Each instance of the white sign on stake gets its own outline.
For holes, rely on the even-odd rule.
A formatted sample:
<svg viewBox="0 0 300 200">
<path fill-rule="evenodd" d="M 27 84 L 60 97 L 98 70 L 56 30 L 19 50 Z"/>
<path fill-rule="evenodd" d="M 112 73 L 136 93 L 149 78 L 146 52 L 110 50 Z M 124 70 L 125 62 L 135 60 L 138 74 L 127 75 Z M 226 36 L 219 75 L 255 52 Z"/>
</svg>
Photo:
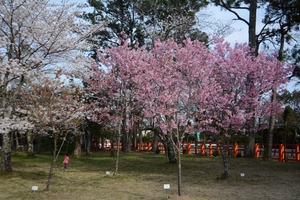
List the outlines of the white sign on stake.
<svg viewBox="0 0 300 200">
<path fill-rule="evenodd" d="M 164 189 L 170 189 L 170 184 L 164 184 Z"/>
<path fill-rule="evenodd" d="M 244 177 L 246 175 L 243 173 L 241 173 L 241 177 Z"/>
<path fill-rule="evenodd" d="M 38 186 L 32 186 L 32 190 L 35 191 L 37 191 L 38 190 Z"/>
<path fill-rule="evenodd" d="M 110 172 L 108 171 L 106 171 L 106 175 L 110 175 Z"/>
</svg>

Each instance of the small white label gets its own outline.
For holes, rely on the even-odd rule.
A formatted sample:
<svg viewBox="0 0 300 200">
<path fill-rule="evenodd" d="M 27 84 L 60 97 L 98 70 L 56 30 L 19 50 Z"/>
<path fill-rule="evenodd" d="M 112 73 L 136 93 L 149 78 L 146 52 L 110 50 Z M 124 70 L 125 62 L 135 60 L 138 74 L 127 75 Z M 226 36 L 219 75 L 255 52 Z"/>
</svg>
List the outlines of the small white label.
<svg viewBox="0 0 300 200">
<path fill-rule="evenodd" d="M 170 184 L 164 184 L 164 189 L 170 189 Z"/>
<path fill-rule="evenodd" d="M 32 190 L 35 191 L 37 191 L 38 190 L 38 186 L 32 186 Z"/>
<path fill-rule="evenodd" d="M 241 173 L 241 177 L 244 177 L 246 175 L 243 173 Z"/>
<path fill-rule="evenodd" d="M 110 175 L 110 172 L 108 171 L 106 171 L 106 175 Z"/>
</svg>

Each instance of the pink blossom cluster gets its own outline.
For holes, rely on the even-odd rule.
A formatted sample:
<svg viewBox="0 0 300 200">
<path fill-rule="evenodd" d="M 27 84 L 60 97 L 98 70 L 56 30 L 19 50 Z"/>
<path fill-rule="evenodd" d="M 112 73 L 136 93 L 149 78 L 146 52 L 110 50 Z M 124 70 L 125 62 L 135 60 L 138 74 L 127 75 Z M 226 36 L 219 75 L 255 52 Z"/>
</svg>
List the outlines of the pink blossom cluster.
<svg viewBox="0 0 300 200">
<path fill-rule="evenodd" d="M 92 77 L 87 81 L 89 85 L 87 89 L 95 101 L 91 104 L 96 112 L 92 112 L 91 118 L 97 117 L 98 122 L 104 119 L 98 116 L 109 116 L 109 119 L 125 120 L 128 127 L 136 120 L 148 120 L 165 133 L 179 127 L 186 132 L 195 131 L 208 131 L 216 133 L 222 131 L 227 134 L 236 133 L 245 128 L 250 120 L 277 114 L 281 109 L 281 103 L 271 103 L 268 98 L 272 90 L 279 91 L 280 87 L 288 81 L 287 77 L 293 68 L 286 63 L 278 61 L 275 55 L 267 55 L 263 53 L 255 57 L 246 44 L 237 44 L 233 47 L 228 43 L 217 38 L 209 49 L 205 44 L 198 41 L 185 40 L 183 44 L 177 44 L 171 39 L 166 42 L 156 41 L 154 46 L 150 51 L 146 47 L 129 49 L 129 44 L 125 41 L 123 45 L 108 49 L 106 53 L 98 53 L 98 57 L 102 64 L 102 68 L 94 65 Z"/>
</svg>

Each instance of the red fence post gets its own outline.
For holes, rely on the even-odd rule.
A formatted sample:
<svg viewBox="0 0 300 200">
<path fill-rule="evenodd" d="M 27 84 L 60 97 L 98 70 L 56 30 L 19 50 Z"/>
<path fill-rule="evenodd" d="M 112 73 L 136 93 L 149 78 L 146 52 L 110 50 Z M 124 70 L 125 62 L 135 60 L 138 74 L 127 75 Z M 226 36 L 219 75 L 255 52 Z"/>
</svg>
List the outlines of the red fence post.
<svg viewBox="0 0 300 200">
<path fill-rule="evenodd" d="M 284 145 L 282 144 L 280 144 L 279 149 L 279 161 L 282 162 L 284 161 Z"/>
<path fill-rule="evenodd" d="M 233 156 L 237 156 L 238 152 L 238 143 L 234 143 L 233 150 Z"/>
<path fill-rule="evenodd" d="M 202 142 L 200 154 L 203 155 L 205 154 L 205 144 L 203 143 Z"/>
<path fill-rule="evenodd" d="M 188 142 L 187 149 L 187 153 L 190 154 L 191 152 L 191 144 L 192 143 Z"/>
<path fill-rule="evenodd" d="M 220 156 L 221 154 L 221 150 L 219 142 L 218 144 L 217 142 L 215 151 L 217 151 Z M 226 151 L 226 155 L 228 155 L 228 151 Z"/>
<path fill-rule="evenodd" d="M 212 143 L 209 143 L 209 156 L 212 156 L 213 154 L 212 147 Z"/>
<path fill-rule="evenodd" d="M 151 142 L 147 142 L 147 150 L 150 151 L 151 149 Z"/>
<path fill-rule="evenodd" d="M 299 148 L 299 144 L 295 144 L 295 155 L 296 161 L 299 161 L 300 159 Z"/>
<path fill-rule="evenodd" d="M 259 144 L 257 143 L 255 143 L 255 158 L 258 158 L 259 156 Z"/>
</svg>

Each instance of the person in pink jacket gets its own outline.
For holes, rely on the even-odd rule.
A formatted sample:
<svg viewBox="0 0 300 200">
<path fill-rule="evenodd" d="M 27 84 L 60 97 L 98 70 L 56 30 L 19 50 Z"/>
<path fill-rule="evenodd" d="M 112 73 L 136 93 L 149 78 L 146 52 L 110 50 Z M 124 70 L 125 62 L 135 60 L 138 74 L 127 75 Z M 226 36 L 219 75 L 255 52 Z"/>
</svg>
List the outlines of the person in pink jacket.
<svg viewBox="0 0 300 200">
<path fill-rule="evenodd" d="M 64 163 L 64 170 L 68 170 L 67 166 L 68 166 L 69 161 L 69 157 L 67 153 L 64 158 L 63 165 Z"/>
</svg>

